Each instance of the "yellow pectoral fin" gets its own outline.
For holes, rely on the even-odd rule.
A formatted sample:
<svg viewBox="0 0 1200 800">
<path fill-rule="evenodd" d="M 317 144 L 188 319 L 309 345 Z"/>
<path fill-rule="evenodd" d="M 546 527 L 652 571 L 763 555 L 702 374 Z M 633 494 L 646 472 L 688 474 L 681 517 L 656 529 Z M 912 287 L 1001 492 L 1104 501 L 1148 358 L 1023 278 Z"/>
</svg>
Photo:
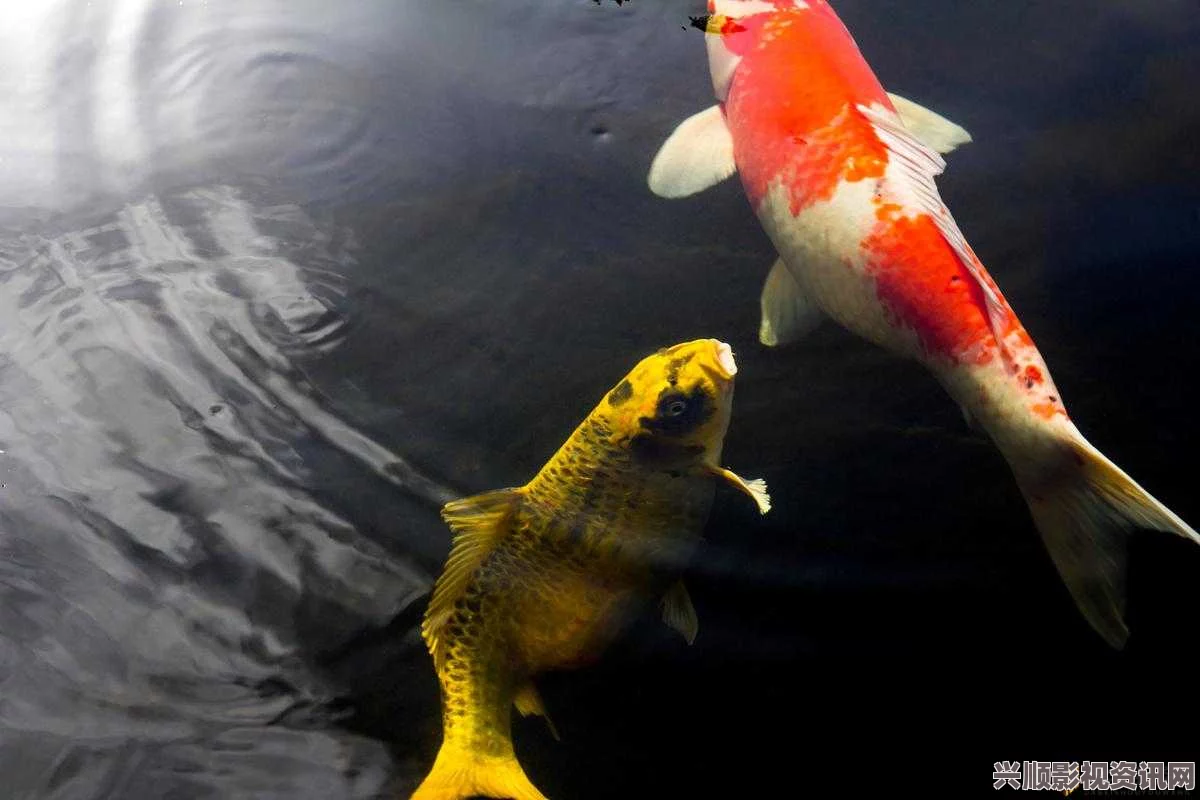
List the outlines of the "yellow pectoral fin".
<svg viewBox="0 0 1200 800">
<path fill-rule="evenodd" d="M 711 472 L 727 481 L 754 500 L 761 514 L 765 515 L 771 508 L 770 498 L 765 481 L 761 479 L 746 481 L 729 469 L 717 467 L 709 467 Z"/>
<path fill-rule="evenodd" d="M 667 592 L 663 598 L 662 607 L 662 614 L 664 622 L 670 627 L 682 635 L 689 645 L 693 644 L 698 632 L 698 619 L 692 602 L 685 586 L 682 581 L 677 581 Z"/>
<path fill-rule="evenodd" d="M 561 740 L 556 728 L 547 713 L 543 702 L 533 683 L 527 683 L 523 688 L 519 690 L 514 698 L 514 705 L 519 713 L 523 716 L 537 715 L 543 717 L 553 737 L 557 740 Z"/>
</svg>

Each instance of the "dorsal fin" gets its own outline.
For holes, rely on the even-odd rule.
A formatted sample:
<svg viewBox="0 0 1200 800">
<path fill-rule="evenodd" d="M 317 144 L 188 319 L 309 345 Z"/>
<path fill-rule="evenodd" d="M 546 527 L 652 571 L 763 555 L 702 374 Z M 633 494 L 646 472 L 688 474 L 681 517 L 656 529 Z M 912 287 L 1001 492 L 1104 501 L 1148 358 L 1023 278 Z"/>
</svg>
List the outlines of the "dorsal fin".
<svg viewBox="0 0 1200 800">
<path fill-rule="evenodd" d="M 887 147 L 891 157 L 890 162 L 896 165 L 913 202 L 931 217 L 942 236 L 979 287 L 986 301 L 989 326 L 998 343 L 1003 347 L 1004 324 L 1009 312 L 995 285 L 968 243 L 942 200 L 933 179 L 944 171 L 946 164 L 943 158 L 906 129 L 898 117 L 885 109 L 859 105 L 859 110 L 872 125 L 881 142 Z"/>
<path fill-rule="evenodd" d="M 471 576 L 508 530 L 508 521 L 520 498 L 520 490 L 511 488 L 480 494 L 450 502 L 442 508 L 442 518 L 456 535 L 443 571 L 435 585 L 422 627 L 422 635 L 434 660 L 435 668 L 440 672 L 444 655 L 440 632 L 453 611 L 455 603 L 464 593 Z"/>
<path fill-rule="evenodd" d="M 888 96 L 896 110 L 904 126 L 924 144 L 939 153 L 944 155 L 954 150 L 961 145 L 972 141 L 972 137 L 965 129 L 933 111 L 899 95 L 888 92 Z"/>
</svg>

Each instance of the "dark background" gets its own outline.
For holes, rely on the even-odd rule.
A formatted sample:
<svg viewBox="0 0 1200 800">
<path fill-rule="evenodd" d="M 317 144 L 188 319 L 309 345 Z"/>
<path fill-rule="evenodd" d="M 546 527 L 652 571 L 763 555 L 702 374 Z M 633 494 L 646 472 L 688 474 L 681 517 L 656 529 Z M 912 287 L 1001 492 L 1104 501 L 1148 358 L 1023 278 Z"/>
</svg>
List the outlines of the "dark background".
<svg viewBox="0 0 1200 800">
<path fill-rule="evenodd" d="M 1193 760 L 1197 548 L 1159 533 L 1137 536 L 1130 551 L 1130 646 L 1111 652 L 1080 617 L 1043 549 L 1005 464 L 927 374 L 830 326 L 779 352 L 757 345 L 758 293 L 774 255 L 734 180 L 686 201 L 660 201 L 644 187 L 651 158 L 679 120 L 713 103 L 700 33 L 682 28 L 701 5 L 674 1 L 302 2 L 64 2 L 0 10 L 0 642 L 0 774 L 10 798 L 365 798 L 409 791 L 428 769 L 440 738 L 436 680 L 415 629 L 450 541 L 436 511 L 450 497 L 526 482 L 609 387 L 649 350 L 700 336 L 731 342 L 741 366 L 725 464 L 770 484 L 775 507 L 767 517 L 723 489 L 688 580 L 701 630 L 692 648 L 652 618 L 640 621 L 594 668 L 546 676 L 542 693 L 564 740 L 554 743 L 540 720 L 515 721 L 516 748 L 530 776 L 550 798 L 792 796 L 806 791 L 927 789 L 986 794 L 994 760 Z M 1192 327 L 1200 233 L 1200 16 L 1193 2 L 843 2 L 835 6 L 886 86 L 966 126 L 975 142 L 952 154 L 939 185 L 957 220 L 1040 346 L 1074 419 L 1091 441 L 1194 526 L 1200 521 L 1195 455 L 1200 439 L 1190 387 L 1200 352 Z"/>
</svg>

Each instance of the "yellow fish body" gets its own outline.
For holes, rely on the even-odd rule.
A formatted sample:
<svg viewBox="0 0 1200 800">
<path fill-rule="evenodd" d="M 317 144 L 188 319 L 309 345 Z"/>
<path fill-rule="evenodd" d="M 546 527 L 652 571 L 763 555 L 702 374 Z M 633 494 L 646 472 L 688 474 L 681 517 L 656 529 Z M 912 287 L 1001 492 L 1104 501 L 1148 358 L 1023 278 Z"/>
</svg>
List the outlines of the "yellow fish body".
<svg viewBox="0 0 1200 800">
<path fill-rule="evenodd" d="M 764 514 L 770 506 L 762 481 L 745 482 L 718 464 L 729 422 L 736 366 L 728 345 L 707 338 L 677 345 L 645 358 L 611 390 L 538 474 L 526 486 L 478 495 L 446 504 L 442 516 L 457 535 L 444 570 L 435 587 L 422 629 L 442 688 L 443 743 L 432 769 L 412 800 L 458 800 L 472 796 L 546 800 L 517 763 L 511 738 L 511 706 L 526 714 L 546 714 L 531 680 L 539 671 L 576 665 L 596 657 L 643 602 L 661 597 L 664 620 L 692 642 L 697 628 L 692 604 L 676 575 L 704 527 L 718 479 L 727 480 L 753 497 Z"/>
</svg>

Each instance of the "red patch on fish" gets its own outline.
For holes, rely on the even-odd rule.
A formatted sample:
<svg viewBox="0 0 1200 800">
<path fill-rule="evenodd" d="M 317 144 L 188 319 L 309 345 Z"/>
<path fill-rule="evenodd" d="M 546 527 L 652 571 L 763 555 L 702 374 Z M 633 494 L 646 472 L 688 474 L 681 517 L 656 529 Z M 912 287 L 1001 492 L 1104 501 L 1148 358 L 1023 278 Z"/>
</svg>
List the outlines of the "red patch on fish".
<svg viewBox="0 0 1200 800">
<path fill-rule="evenodd" d="M 1031 405 L 1030 407 L 1033 412 L 1044 419 L 1048 420 L 1059 414 L 1066 416 L 1065 410 L 1060 404 L 1049 402 L 1042 402 Z"/>
<path fill-rule="evenodd" d="M 722 109 L 733 139 L 735 164 L 749 199 L 759 213 L 770 189 L 782 185 L 793 217 L 819 201 L 829 200 L 843 184 L 886 177 L 890 152 L 860 108 L 895 108 L 847 30 L 825 0 L 809 0 L 810 8 L 797 8 L 787 0 L 769 0 L 775 10 L 713 21 L 723 45 L 738 61 Z M 953 248 L 933 217 L 875 192 L 873 226 L 859 246 L 878 299 L 895 327 L 913 331 L 924 353 L 961 365 L 982 366 L 998 361 L 1006 376 L 1028 390 L 1029 409 L 1047 419 L 1066 412 L 1050 392 L 1056 391 L 1033 342 L 969 246 L 961 253 Z M 996 299 L 997 308 L 989 307 L 988 293 Z"/>
<path fill-rule="evenodd" d="M 868 262 L 868 270 L 875 281 L 877 296 L 891 315 L 895 324 L 912 329 L 926 352 L 981 364 L 991 362 L 998 344 L 992 330 L 984 293 L 974 278 L 945 239 L 932 218 L 927 215 L 894 217 L 883 204 L 877 214 L 882 220 L 864 241 L 862 247 Z"/>
<path fill-rule="evenodd" d="M 712 30 L 714 23 L 718 26 L 716 31 L 723 35 L 727 35 L 748 30 L 732 17 L 726 16 L 717 16 L 710 19 L 708 32 L 715 32 Z"/>
<path fill-rule="evenodd" d="M 781 180 L 789 192 L 791 213 L 796 214 L 816 201 L 830 198 L 840 183 L 882 177 L 888 163 L 887 149 L 855 106 L 879 103 L 891 109 L 890 100 L 839 19 L 823 4 L 810 9 L 787 8 L 778 12 L 741 17 L 737 22 L 744 30 L 722 35 L 723 44 L 742 58 L 723 111 L 734 135 L 735 161 L 749 199 L 757 208 L 773 182 Z"/>
<path fill-rule="evenodd" d="M 877 203 L 876 214 L 877 219 L 883 222 L 894 222 L 904 215 L 904 208 L 900 204 L 892 202 L 881 202 Z"/>
</svg>

